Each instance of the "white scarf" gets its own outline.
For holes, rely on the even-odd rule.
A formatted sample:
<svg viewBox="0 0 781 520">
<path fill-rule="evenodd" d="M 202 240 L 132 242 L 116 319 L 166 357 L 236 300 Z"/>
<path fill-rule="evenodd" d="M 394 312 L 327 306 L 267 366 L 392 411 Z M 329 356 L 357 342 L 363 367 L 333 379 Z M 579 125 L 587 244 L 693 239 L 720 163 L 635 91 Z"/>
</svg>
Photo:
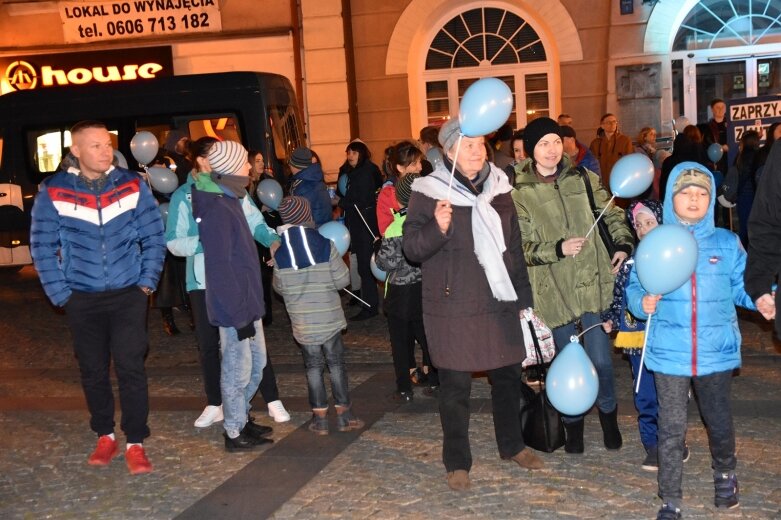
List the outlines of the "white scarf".
<svg viewBox="0 0 781 520">
<path fill-rule="evenodd" d="M 494 297 L 500 301 L 517 301 L 517 296 L 502 256 L 506 249 L 500 217 L 491 204 L 496 195 L 507 193 L 512 190 L 505 173 L 489 162 L 490 169 L 488 177 L 484 182 L 482 193 L 476 195 L 455 179 L 453 180 L 450 200 L 452 205 L 472 207 L 471 222 L 476 256 L 485 273 Z M 427 176 L 414 180 L 411 189 L 436 200 L 445 200 L 448 196 L 448 187 L 450 183 L 450 172 L 441 164 L 436 170 Z"/>
</svg>

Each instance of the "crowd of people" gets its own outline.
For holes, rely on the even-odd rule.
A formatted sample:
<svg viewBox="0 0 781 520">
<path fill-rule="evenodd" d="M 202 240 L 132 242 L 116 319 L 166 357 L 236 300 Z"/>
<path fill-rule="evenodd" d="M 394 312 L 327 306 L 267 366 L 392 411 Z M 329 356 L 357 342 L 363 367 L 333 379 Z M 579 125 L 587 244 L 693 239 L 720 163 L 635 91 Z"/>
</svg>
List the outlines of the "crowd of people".
<svg viewBox="0 0 781 520">
<path fill-rule="evenodd" d="M 161 291 L 161 272 L 180 257 L 184 302 L 158 303 L 162 309 L 184 304 L 191 314 L 201 360 L 206 406 L 194 424 L 201 429 L 222 421 L 227 452 L 254 450 L 271 443 L 272 428 L 256 422 L 249 411 L 259 389 L 274 421 L 291 420 L 281 401 L 263 332 L 272 322 L 272 290 L 281 296 L 303 359 L 312 416 L 307 428 L 316 435 L 329 435 L 329 400 L 323 376 L 327 365 L 338 432 L 364 428 L 350 401 L 342 335 L 348 324 L 386 313 L 396 387 L 391 399 L 411 403 L 416 383 L 438 400 L 447 486 L 459 492 L 470 488 L 469 400 L 474 372 L 488 373 L 498 455 L 531 471 L 545 464 L 525 443 L 519 418 L 526 353 L 520 321 L 521 312 L 531 308 L 551 329 L 558 350 L 578 334 L 598 376 L 597 410 L 605 449 L 621 449 L 612 347 L 625 349 L 633 377 L 642 381 L 633 393 L 646 470 L 658 472 L 661 520 L 681 518 L 683 463 L 690 457 L 686 439 L 686 408 L 692 386 L 711 447 L 716 507 L 729 509 L 739 504 L 735 434 L 730 407 L 732 370 L 740 366 L 740 342 L 735 305 L 758 311 L 767 319 L 775 318 L 777 262 L 780 223 L 781 126 L 771 125 L 762 148 L 757 132 L 745 132 L 735 165 L 709 162 L 704 146 L 725 141 L 723 100 L 711 104 L 714 119 L 699 127 L 690 124 L 676 137 L 672 154 L 660 161 L 654 128 L 642 128 L 635 143 L 620 131 L 615 114 L 602 116 L 599 135 L 587 146 L 579 141 L 570 116 L 539 117 L 520 130 L 504 129 L 495 136 L 464 136 L 457 117 L 421 131 L 419 142 L 405 140 L 387 147 L 380 167 L 374 163 L 368 146 L 358 138 L 348 143 L 339 175 L 340 194 L 329 194 L 318 154 L 302 146 L 287 157 L 286 195 L 274 209 L 263 204 L 254 190 L 262 179 L 282 179 L 266 169 L 263 155 L 234 141 L 205 137 L 192 142 L 172 130 L 167 148 L 180 180 L 163 221 L 152 191 L 138 174 L 113 164 L 111 140 L 104 124 L 86 120 L 73 127 L 72 161 L 42 183 L 32 211 L 31 254 L 51 303 L 65 308 L 97 444 L 87 463 L 103 467 L 119 454 L 108 365 L 113 360 L 118 378 L 127 466 L 133 475 L 153 471 L 142 444 L 149 434 L 147 382 L 143 362 L 147 347 L 146 315 L 149 296 Z M 662 222 L 684 225 L 696 238 L 700 258 L 690 281 L 665 296 L 646 294 L 633 267 L 635 244 Z M 646 193 L 620 206 L 612 203 L 608 179 L 617 160 L 632 153 L 643 153 L 656 163 L 657 175 Z M 316 229 L 338 215 L 345 219 L 352 255 L 344 255 Z M 584 416 L 563 416 L 566 454 L 584 453 Z M 738 206 L 740 236 L 718 226 L 717 201 Z M 353 258 L 353 292 L 362 309 L 347 320 L 339 291 L 351 284 L 351 271 L 344 258 Z M 593 206 L 603 214 L 612 249 L 597 235 L 588 236 L 594 222 Z M 373 267 L 387 272 L 381 299 Z M 643 325 L 652 313 L 655 322 L 647 331 Z M 418 365 L 415 344 L 420 345 L 422 364 Z"/>
</svg>

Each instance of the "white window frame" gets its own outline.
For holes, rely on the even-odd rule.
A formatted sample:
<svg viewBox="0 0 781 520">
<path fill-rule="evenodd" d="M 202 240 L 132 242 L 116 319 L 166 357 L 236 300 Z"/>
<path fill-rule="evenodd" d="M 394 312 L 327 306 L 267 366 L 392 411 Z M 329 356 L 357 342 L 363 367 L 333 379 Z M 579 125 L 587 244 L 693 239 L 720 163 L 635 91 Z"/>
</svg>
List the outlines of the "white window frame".
<svg viewBox="0 0 781 520">
<path fill-rule="evenodd" d="M 520 10 L 516 6 L 500 2 L 469 2 L 451 10 L 441 16 L 437 23 L 433 24 L 423 40 L 428 44 L 421 49 L 419 80 L 416 84 L 420 110 L 417 116 L 417 127 L 421 128 L 429 124 L 426 90 L 426 83 L 434 81 L 448 81 L 448 102 L 451 115 L 457 115 L 459 106 L 458 89 L 458 79 L 481 79 L 487 77 L 514 76 L 515 80 L 516 119 L 518 128 L 526 126 L 526 108 L 525 75 L 547 73 L 549 114 L 554 120 L 560 110 L 560 78 L 558 62 L 555 56 L 555 46 L 547 37 L 543 29 L 530 13 Z M 546 54 L 546 61 L 498 65 L 482 64 L 476 67 L 461 67 L 446 69 L 426 70 L 425 65 L 431 42 L 446 23 L 460 14 L 478 8 L 495 8 L 510 12 L 525 20 L 538 35 Z"/>
</svg>

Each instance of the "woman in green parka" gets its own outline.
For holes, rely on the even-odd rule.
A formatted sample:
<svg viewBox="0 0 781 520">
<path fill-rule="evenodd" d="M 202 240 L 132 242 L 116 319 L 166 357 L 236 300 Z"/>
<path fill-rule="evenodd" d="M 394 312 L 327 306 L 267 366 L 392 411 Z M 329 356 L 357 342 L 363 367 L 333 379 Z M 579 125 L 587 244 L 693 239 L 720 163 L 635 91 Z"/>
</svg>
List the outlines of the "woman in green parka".
<svg viewBox="0 0 781 520">
<path fill-rule="evenodd" d="M 625 221 L 623 211 L 614 205 L 607 210 L 603 216 L 618 251 L 611 258 L 596 229 L 585 238 L 594 221 L 589 202 L 585 182 L 589 182 L 597 208 L 601 211 L 609 203 L 610 195 L 601 183 L 598 175 L 583 168 L 575 168 L 564 154 L 558 124 L 550 118 L 537 118 L 525 128 L 524 145 L 528 157 L 533 159 L 518 172 L 513 197 L 518 214 L 524 252 L 535 301 L 535 310 L 552 330 L 557 349 L 564 347 L 580 325 L 583 330 L 601 323 L 600 313 L 611 304 L 615 272 L 632 251 L 633 237 Z M 597 371 L 599 382 L 597 402 L 605 447 L 619 450 L 623 441 L 618 426 L 610 339 L 601 327 L 594 327 L 586 333 L 581 341 Z M 581 454 L 584 450 L 583 436 L 584 416 L 565 416 L 566 441 L 565 452 Z"/>
</svg>

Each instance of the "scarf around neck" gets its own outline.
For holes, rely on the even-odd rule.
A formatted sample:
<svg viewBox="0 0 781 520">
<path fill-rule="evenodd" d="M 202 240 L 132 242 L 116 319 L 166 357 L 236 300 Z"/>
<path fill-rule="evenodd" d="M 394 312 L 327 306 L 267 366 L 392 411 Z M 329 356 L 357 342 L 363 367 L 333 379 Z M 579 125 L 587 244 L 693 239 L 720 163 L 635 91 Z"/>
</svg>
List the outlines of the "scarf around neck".
<svg viewBox="0 0 781 520">
<path fill-rule="evenodd" d="M 450 204 L 457 206 L 472 207 L 471 220 L 473 238 L 476 256 L 485 273 L 494 298 L 500 301 L 517 301 L 517 296 L 502 256 L 506 249 L 500 216 L 491 205 L 492 200 L 498 195 L 510 192 L 512 188 L 508 182 L 506 174 L 491 164 L 488 176 L 483 185 L 482 193 L 476 194 L 454 179 L 450 193 Z M 448 198 L 448 187 L 450 183 L 450 172 L 441 165 L 427 176 L 415 180 L 411 189 L 435 200 L 444 200 Z"/>
</svg>

